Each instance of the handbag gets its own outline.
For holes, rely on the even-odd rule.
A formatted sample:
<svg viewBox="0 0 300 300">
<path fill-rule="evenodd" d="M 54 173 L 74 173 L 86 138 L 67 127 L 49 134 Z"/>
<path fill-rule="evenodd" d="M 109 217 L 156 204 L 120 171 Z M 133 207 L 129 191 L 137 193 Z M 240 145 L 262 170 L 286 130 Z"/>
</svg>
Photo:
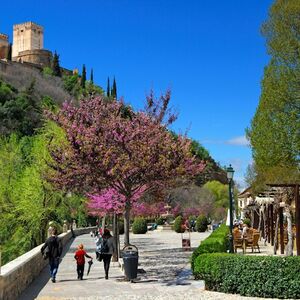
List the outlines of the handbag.
<svg viewBox="0 0 300 300">
<path fill-rule="evenodd" d="M 43 259 L 45 260 L 49 258 L 50 251 L 48 246 L 47 245 L 42 254 L 43 255 Z"/>
</svg>

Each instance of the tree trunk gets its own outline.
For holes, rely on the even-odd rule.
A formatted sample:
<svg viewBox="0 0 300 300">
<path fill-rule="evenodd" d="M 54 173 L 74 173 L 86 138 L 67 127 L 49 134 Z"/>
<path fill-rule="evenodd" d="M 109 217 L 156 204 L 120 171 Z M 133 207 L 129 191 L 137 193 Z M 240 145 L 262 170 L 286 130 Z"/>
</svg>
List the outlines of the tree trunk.
<svg viewBox="0 0 300 300">
<path fill-rule="evenodd" d="M 261 228 L 262 218 L 262 212 L 260 207 L 259 212 L 259 217 L 258 230 L 259 234 L 261 232 Z"/>
<path fill-rule="evenodd" d="M 279 225 L 278 227 L 279 223 L 279 211 L 280 210 L 276 209 L 276 217 L 275 232 L 274 247 L 274 255 L 278 254 L 277 253 L 278 243 L 278 231 Z"/>
<path fill-rule="evenodd" d="M 251 210 L 251 217 L 250 215 L 251 221 L 251 227 L 254 227 L 254 210 Z"/>
<path fill-rule="evenodd" d="M 101 227 L 102 229 L 102 233 L 104 233 L 106 219 L 106 215 L 105 214 L 102 218 L 102 223 Z"/>
<path fill-rule="evenodd" d="M 130 208 L 131 210 L 130 202 L 127 200 L 125 204 L 124 222 L 124 244 L 125 246 L 129 245 L 129 238 L 130 220 Z"/>
<path fill-rule="evenodd" d="M 119 227 L 119 217 L 117 214 L 117 225 L 116 223 L 117 227 L 117 245 L 116 245 L 118 260 L 120 257 L 120 242 Z"/>
<path fill-rule="evenodd" d="M 287 225 L 288 241 L 286 251 L 286 256 L 293 256 L 293 241 L 292 224 L 292 220 L 291 216 L 290 207 L 289 205 L 286 205 L 285 210 L 286 215 L 287 219 Z"/>
<path fill-rule="evenodd" d="M 116 213 L 114 213 L 113 218 L 113 234 L 114 242 L 116 249 L 117 250 L 118 248 L 118 238 L 117 229 L 118 231 L 117 224 L 117 217 Z M 113 254 L 112 261 L 116 262 L 117 260 L 118 262 L 118 251 L 114 251 L 116 252 Z"/>
<path fill-rule="evenodd" d="M 265 247 L 267 243 L 267 225 L 266 210 L 268 209 L 267 206 L 265 206 L 263 211 L 264 227 L 264 243 Z"/>
</svg>

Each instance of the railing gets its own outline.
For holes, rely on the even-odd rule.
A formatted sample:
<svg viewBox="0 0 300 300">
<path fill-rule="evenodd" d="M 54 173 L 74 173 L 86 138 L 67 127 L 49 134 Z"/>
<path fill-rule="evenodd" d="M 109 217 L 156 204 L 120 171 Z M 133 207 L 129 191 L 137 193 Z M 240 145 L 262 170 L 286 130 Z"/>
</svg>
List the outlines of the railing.
<svg viewBox="0 0 300 300">
<path fill-rule="evenodd" d="M 41 250 L 42 245 L 39 245 L 28 252 L 22 255 L 10 262 L 2 266 L 1 270 L 0 279 L 0 300 L 15 300 L 30 284 L 40 273 L 47 264 L 49 260 L 44 260 L 41 254 Z M 61 240 L 64 247 L 72 237 L 70 229 L 68 232 L 60 234 L 59 237 Z M 79 235 L 88 233 L 97 227 L 88 227 L 75 229 L 74 230 L 75 235 Z"/>
</svg>

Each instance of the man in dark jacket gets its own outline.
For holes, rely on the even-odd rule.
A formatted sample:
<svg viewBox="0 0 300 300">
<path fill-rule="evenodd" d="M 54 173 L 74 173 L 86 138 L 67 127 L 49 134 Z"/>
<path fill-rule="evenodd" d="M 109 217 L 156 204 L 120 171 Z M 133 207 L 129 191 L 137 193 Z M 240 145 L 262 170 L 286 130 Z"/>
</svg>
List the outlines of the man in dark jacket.
<svg viewBox="0 0 300 300">
<path fill-rule="evenodd" d="M 41 251 L 44 256 L 44 252 L 48 252 L 49 258 L 50 276 L 53 283 L 57 282 L 56 281 L 56 275 L 57 273 L 60 260 L 60 257 L 62 253 L 62 245 L 60 240 L 57 236 L 57 232 L 56 228 L 53 228 L 52 233 L 52 235 L 48 238 L 43 246 L 42 245 Z"/>
</svg>

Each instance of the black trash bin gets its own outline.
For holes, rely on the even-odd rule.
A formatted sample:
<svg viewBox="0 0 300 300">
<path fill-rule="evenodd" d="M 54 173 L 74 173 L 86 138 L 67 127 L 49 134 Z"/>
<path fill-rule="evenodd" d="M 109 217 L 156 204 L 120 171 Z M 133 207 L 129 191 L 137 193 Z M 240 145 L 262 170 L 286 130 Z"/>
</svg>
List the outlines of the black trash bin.
<svg viewBox="0 0 300 300">
<path fill-rule="evenodd" d="M 122 256 L 124 264 L 125 277 L 129 280 L 131 281 L 136 278 L 137 278 L 138 262 L 138 250 L 136 246 L 132 245 L 127 245 L 129 246 L 125 246 L 122 251 Z"/>
</svg>

